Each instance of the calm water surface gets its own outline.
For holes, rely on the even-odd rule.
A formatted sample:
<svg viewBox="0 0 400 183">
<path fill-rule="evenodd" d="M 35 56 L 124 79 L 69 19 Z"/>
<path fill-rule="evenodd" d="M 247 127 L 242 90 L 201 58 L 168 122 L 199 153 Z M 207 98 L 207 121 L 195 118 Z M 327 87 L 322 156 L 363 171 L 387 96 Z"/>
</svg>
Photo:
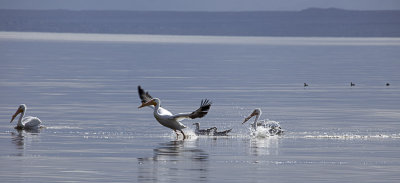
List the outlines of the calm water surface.
<svg viewBox="0 0 400 183">
<path fill-rule="evenodd" d="M 72 40 L 61 40 L 64 34 L 60 34 L 58 39 L 36 39 L 0 38 L 0 180 L 7 182 L 242 182 L 400 182 L 400 40 L 381 39 L 379 44 L 368 41 L 356 45 L 352 39 L 325 40 L 321 38 L 306 38 L 301 40 L 281 38 L 286 44 L 279 44 L 279 38 L 263 38 L 261 42 L 226 42 L 226 38 L 210 42 L 202 42 L 200 37 L 173 37 L 168 37 L 163 41 L 122 41 L 125 35 L 120 35 L 120 41 Z M 185 130 L 191 136 L 186 141 L 177 140 L 174 133 L 156 122 L 149 108 L 137 109 L 140 103 L 136 90 L 139 84 L 152 95 L 161 99 L 164 107 L 174 112 L 189 112 L 196 109 L 203 98 L 211 99 L 213 104 L 208 115 L 201 119 L 183 121 L 189 128 Z M 257 106 L 263 110 L 262 119 L 278 120 L 287 133 L 281 137 L 255 138 L 250 136 L 249 125 L 240 125 L 244 118 Z M 38 116 L 47 128 L 36 131 L 18 131 L 14 129 L 15 123 L 9 124 L 11 116 L 22 102 L 28 105 L 27 115 Z M 195 137 L 192 122 L 200 122 L 202 127 L 216 126 L 220 129 L 234 128 L 230 137 Z M 350 87 L 350 82 L 356 83 L 356 87 Z M 303 88 L 304 81 L 310 86 Z M 306 44 L 313 41 L 320 44 Z M 392 83 L 387 88 L 386 82 Z"/>
</svg>

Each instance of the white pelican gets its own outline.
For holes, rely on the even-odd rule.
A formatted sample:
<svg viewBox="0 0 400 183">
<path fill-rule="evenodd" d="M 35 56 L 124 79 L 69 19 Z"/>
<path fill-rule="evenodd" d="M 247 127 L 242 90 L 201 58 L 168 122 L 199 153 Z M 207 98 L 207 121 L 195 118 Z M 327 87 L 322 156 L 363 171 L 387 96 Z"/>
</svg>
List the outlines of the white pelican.
<svg viewBox="0 0 400 183">
<path fill-rule="evenodd" d="M 211 128 L 213 129 L 213 135 L 216 136 L 227 136 L 230 131 L 231 133 L 232 129 L 230 129 L 223 131 L 218 132 L 216 127 Z"/>
<path fill-rule="evenodd" d="M 243 124 L 248 121 L 248 120 L 254 116 L 256 116 L 254 123 L 251 125 L 254 131 L 257 131 L 257 127 L 262 127 L 268 129 L 268 132 L 272 135 L 280 135 L 284 132 L 281 128 L 279 124 L 279 122 L 267 120 L 268 121 L 263 120 L 258 121 L 259 118 L 262 112 L 261 113 L 261 109 L 257 108 L 241 123 Z"/>
<path fill-rule="evenodd" d="M 185 113 L 173 114 L 169 111 L 161 107 L 161 103 L 160 99 L 151 97 L 148 92 L 145 92 L 139 85 L 138 87 L 138 91 L 140 99 L 141 99 L 142 105 L 137 108 L 141 108 L 147 106 L 153 107 L 154 105 L 154 116 L 158 122 L 162 125 L 171 129 L 178 135 L 177 130 L 178 130 L 182 133 L 183 137 L 184 140 L 186 137 L 182 129 L 187 127 L 181 123 L 180 122 L 181 120 L 189 118 L 191 119 L 200 118 L 204 117 L 208 112 L 212 103 L 208 100 L 206 99 L 201 101 L 201 103 L 200 108 L 199 108 L 193 112 L 189 113 Z"/>
<path fill-rule="evenodd" d="M 211 134 L 212 136 L 212 133 L 215 127 L 210 128 L 206 129 L 200 129 L 199 123 L 197 122 L 192 124 L 196 126 L 195 133 L 197 135 L 209 135 Z"/>
<path fill-rule="evenodd" d="M 27 130 L 32 129 L 36 129 L 40 127 L 41 121 L 39 118 L 30 116 L 24 117 L 25 113 L 27 108 L 25 104 L 21 104 L 13 116 L 10 122 L 11 123 L 20 112 L 21 114 L 17 124 L 16 129 L 25 129 Z"/>
</svg>

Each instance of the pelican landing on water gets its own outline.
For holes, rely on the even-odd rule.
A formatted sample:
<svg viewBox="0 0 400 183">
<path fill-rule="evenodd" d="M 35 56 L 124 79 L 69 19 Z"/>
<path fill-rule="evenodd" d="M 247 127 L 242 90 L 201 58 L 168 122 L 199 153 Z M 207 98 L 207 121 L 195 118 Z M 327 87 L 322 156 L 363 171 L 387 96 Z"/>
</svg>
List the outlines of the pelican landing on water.
<svg viewBox="0 0 400 183">
<path fill-rule="evenodd" d="M 178 138 L 178 134 L 177 131 L 181 131 L 184 140 L 186 136 L 182 130 L 183 128 L 187 127 L 180 122 L 184 119 L 190 119 L 201 118 L 205 116 L 208 112 L 212 103 L 207 99 L 201 101 L 201 103 L 200 107 L 196 110 L 192 112 L 186 113 L 179 113 L 174 115 L 169 111 L 161 107 L 161 103 L 160 99 L 151 97 L 148 92 L 145 92 L 139 85 L 138 88 L 138 93 L 142 103 L 143 104 L 138 107 L 141 108 L 147 106 L 152 107 L 154 111 L 153 114 L 157 121 L 162 125 L 171 129 L 176 133 L 176 134 Z"/>
<path fill-rule="evenodd" d="M 261 114 L 262 114 L 261 109 L 257 108 L 246 118 L 245 119 L 242 123 L 243 124 L 245 123 L 254 116 L 256 116 L 254 123 L 251 125 L 253 130 L 256 131 L 258 127 L 262 127 L 268 129 L 269 134 L 272 135 L 279 135 L 283 134 L 284 131 L 281 128 L 279 122 L 273 121 L 258 120 Z"/>
<path fill-rule="evenodd" d="M 41 121 L 39 118 L 30 116 L 24 117 L 27 108 L 25 104 L 21 104 L 15 113 L 12 117 L 10 124 L 15 119 L 17 115 L 21 113 L 20 117 L 17 124 L 16 129 L 23 129 L 27 130 L 32 129 L 36 129 L 40 128 Z"/>
</svg>

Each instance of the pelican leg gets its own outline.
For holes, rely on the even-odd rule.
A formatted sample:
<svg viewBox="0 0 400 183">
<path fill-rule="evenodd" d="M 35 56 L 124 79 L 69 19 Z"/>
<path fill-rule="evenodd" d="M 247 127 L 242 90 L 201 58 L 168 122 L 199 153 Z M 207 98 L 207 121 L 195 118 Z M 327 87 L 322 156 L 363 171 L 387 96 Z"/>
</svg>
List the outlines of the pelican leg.
<svg viewBox="0 0 400 183">
<path fill-rule="evenodd" d="M 182 133 L 183 137 L 183 139 L 186 139 L 186 136 L 182 130 L 179 131 Z"/>
<path fill-rule="evenodd" d="M 177 137 L 178 140 L 179 135 L 176 130 L 173 131 L 176 133 Z"/>
</svg>

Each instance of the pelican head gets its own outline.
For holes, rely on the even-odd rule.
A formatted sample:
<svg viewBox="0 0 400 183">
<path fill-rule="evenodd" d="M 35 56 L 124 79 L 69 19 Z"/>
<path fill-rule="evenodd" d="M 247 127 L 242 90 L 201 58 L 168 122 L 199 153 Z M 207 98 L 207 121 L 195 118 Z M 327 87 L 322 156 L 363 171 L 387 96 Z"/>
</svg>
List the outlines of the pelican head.
<svg viewBox="0 0 400 183">
<path fill-rule="evenodd" d="M 257 108 L 255 109 L 254 110 L 247 118 L 246 116 L 245 120 L 241 123 L 244 124 L 245 123 L 254 116 L 260 116 L 261 114 L 261 109 Z"/>
<path fill-rule="evenodd" d="M 143 107 L 152 105 L 157 106 L 155 105 L 159 104 L 160 100 L 157 98 L 155 98 L 145 103 L 141 103 L 143 104 L 141 105 L 137 108 L 142 108 Z"/>
<path fill-rule="evenodd" d="M 17 110 L 14 115 L 13 115 L 11 120 L 10 123 L 13 122 L 13 121 L 18 114 L 23 113 L 26 109 L 27 108 L 25 104 L 21 104 L 21 106 L 20 104 Z"/>
</svg>

